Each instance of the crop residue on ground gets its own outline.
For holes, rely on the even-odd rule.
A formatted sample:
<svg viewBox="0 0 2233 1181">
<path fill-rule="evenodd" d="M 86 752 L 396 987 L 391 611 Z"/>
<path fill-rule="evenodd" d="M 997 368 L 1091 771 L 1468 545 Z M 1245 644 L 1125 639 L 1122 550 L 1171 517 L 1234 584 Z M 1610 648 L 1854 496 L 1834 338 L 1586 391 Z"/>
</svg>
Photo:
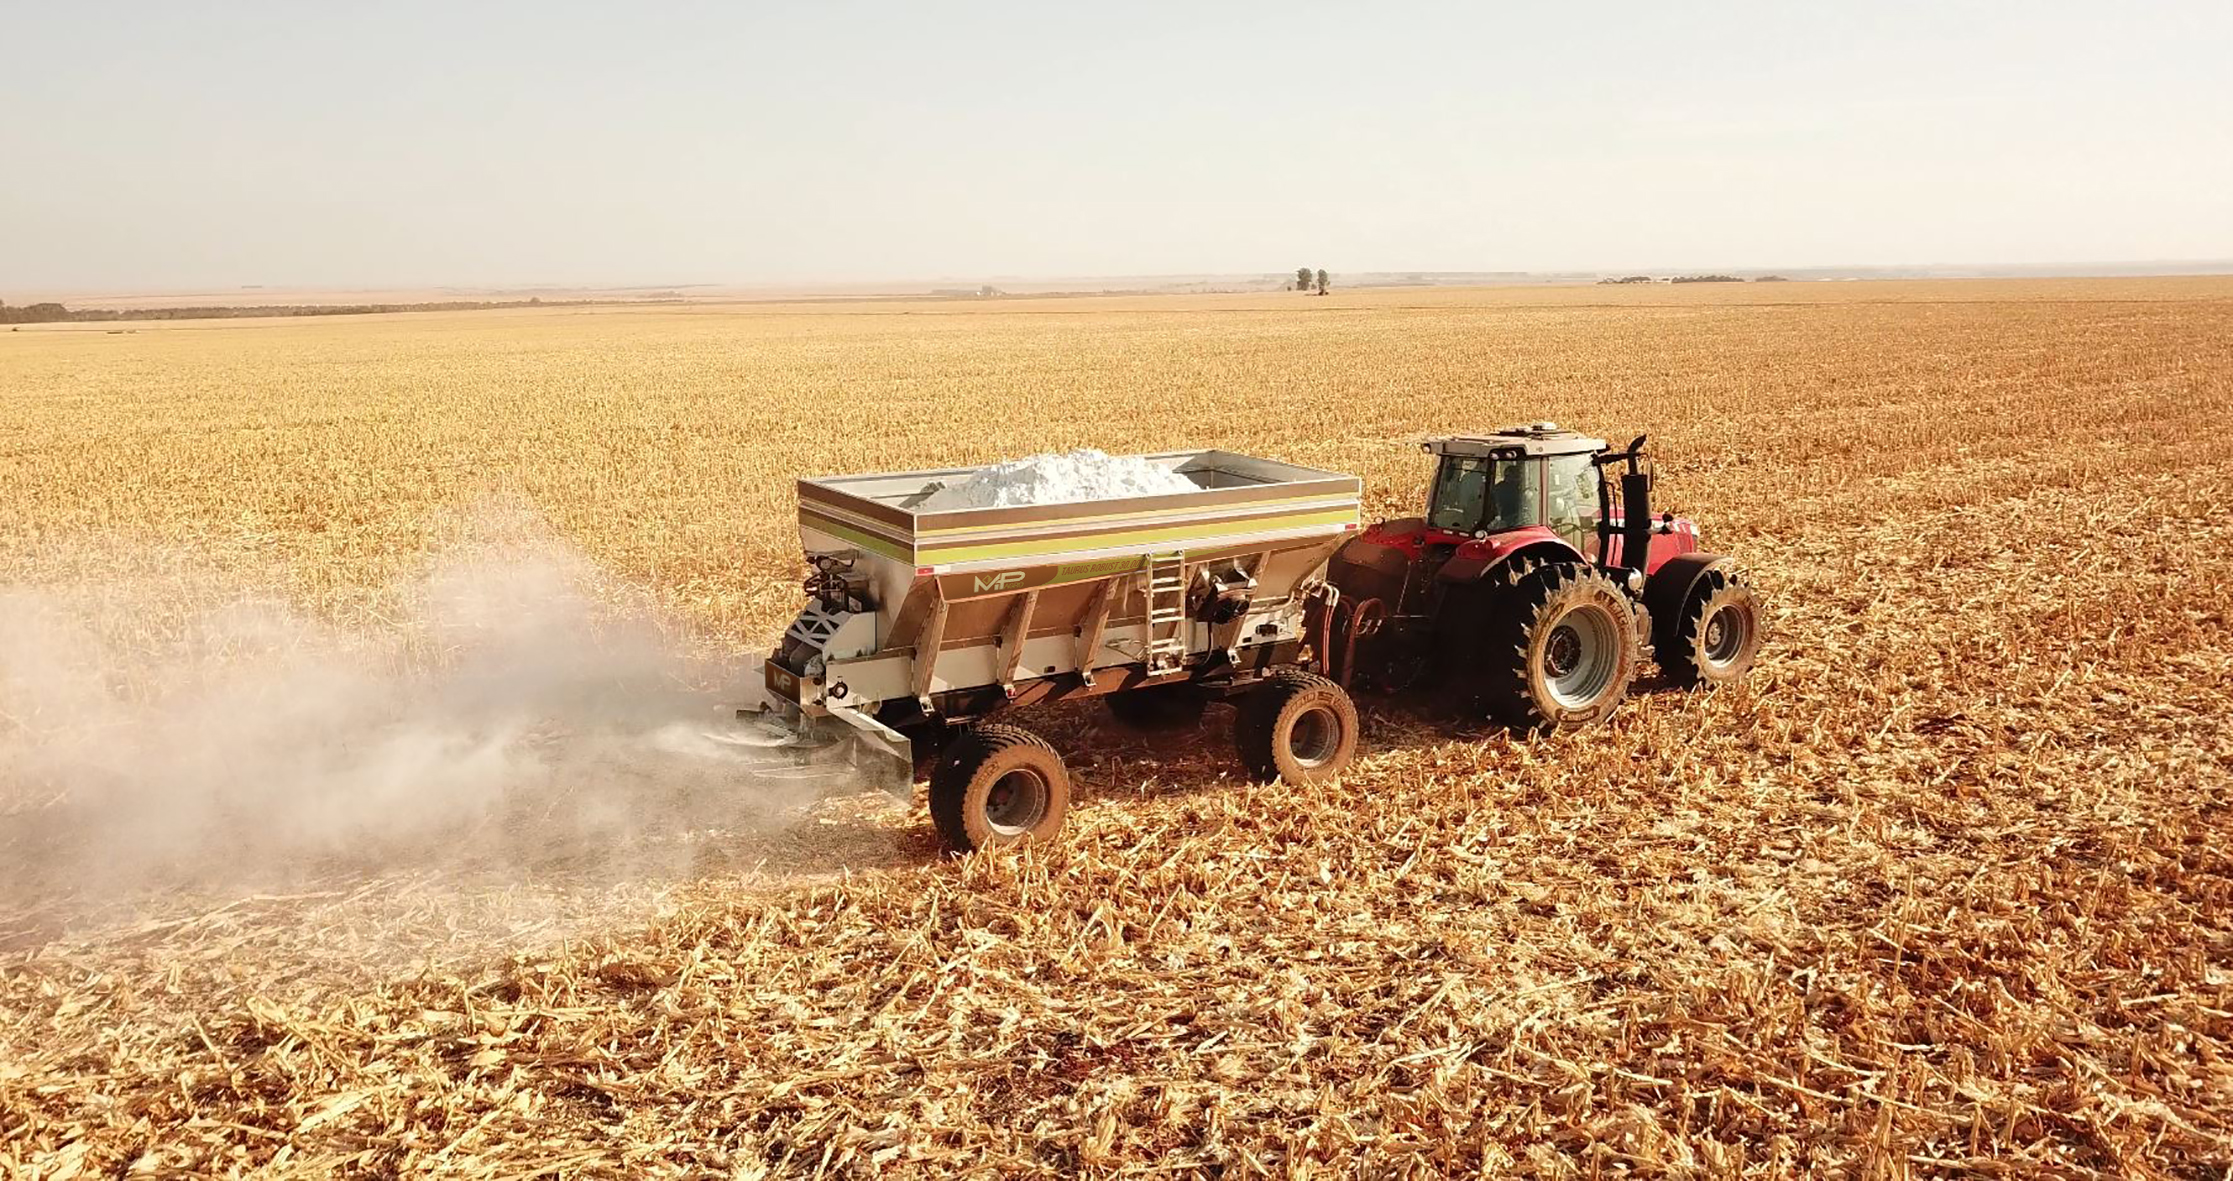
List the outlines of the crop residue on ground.
<svg viewBox="0 0 2233 1181">
<path fill-rule="evenodd" d="M 1085 445 L 1128 454 L 1213 445 L 1362 475 L 1371 512 L 1414 512 L 1425 491 L 1419 436 L 1548 418 L 1613 439 L 1649 433 L 1661 467 L 1654 503 L 1701 520 L 1707 545 L 1742 556 L 1769 604 L 1770 642 L 1750 683 L 1712 696 L 1640 691 L 1605 730 L 1520 744 L 1430 711 L 1368 705 L 1363 758 L 1339 787 L 1307 794 L 1240 782 L 1222 710 L 1177 739 L 1138 737 L 1081 708 L 1040 716 L 1080 784 L 1063 844 L 953 863 L 933 857 L 924 813 L 839 800 L 762 830 L 678 824 L 689 859 L 644 876 L 425 867 L 166 896 L 109 923 L 16 927 L 0 967 L 0 1173 L 607 1175 L 1117 1175 L 1144 1165 L 1191 1175 L 2221 1176 L 2233 1161 L 2233 668 L 2225 594 L 2233 459 L 2211 444 L 2233 409 L 2233 282 L 2173 279 L 1387 292 L 939 305 L 426 315 L 399 322 L 167 325 L 128 336 L 41 329 L 0 337 L 0 583 L 28 592 L 166 577 L 174 554 L 304 621 L 379 637 L 464 506 L 516 495 L 592 570 L 639 595 L 682 645 L 744 662 L 799 598 L 791 480 L 802 474 L 964 465 Z M 134 616 L 156 638 L 209 613 L 200 591 Z"/>
</svg>

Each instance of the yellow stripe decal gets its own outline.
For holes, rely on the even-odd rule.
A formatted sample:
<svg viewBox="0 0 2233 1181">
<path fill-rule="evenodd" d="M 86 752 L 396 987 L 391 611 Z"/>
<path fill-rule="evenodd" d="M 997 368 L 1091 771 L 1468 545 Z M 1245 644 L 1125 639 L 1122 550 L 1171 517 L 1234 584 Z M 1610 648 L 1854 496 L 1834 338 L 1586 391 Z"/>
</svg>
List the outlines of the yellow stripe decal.
<svg viewBox="0 0 2233 1181">
<path fill-rule="evenodd" d="M 914 565 L 916 559 L 902 547 L 890 541 L 822 517 L 802 514 L 801 523 L 803 528 L 825 533 L 860 546 L 872 552 Z"/>
<path fill-rule="evenodd" d="M 1072 552 L 1224 537 L 1234 537 L 1317 526 L 1339 526 L 1358 522 L 1359 510 L 1355 506 L 1286 516 L 1157 529 L 1118 530 L 1082 534 L 1066 537 L 984 545 L 918 549 L 922 564 L 978 561 L 998 558 L 1040 556 Z"/>
<path fill-rule="evenodd" d="M 801 517 L 813 516 L 871 532 L 894 544 L 905 545 L 911 534 L 904 528 L 865 514 L 852 511 L 842 506 L 821 502 L 802 502 L 800 506 Z"/>
</svg>

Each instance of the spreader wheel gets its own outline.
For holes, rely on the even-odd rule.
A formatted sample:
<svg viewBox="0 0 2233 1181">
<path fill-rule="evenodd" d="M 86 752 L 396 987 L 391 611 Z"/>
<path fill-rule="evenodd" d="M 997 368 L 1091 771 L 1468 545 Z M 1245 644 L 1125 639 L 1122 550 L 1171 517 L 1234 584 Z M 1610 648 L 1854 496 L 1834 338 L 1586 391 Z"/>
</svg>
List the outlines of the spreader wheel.
<svg viewBox="0 0 2233 1181">
<path fill-rule="evenodd" d="M 1655 656 L 1668 680 L 1683 687 L 1724 685 L 1740 679 L 1754 662 L 1763 637 L 1759 599 L 1738 573 L 1717 565 L 1701 574 L 1676 617 L 1661 624 Z"/>
<path fill-rule="evenodd" d="M 1355 705 L 1341 686 L 1322 676 L 1297 670 L 1275 675 L 1240 701 L 1234 736 L 1242 761 L 1253 778 L 1265 781 L 1276 779 L 1296 785 L 1324 781 L 1340 774 L 1354 758 L 1360 727 Z"/>
<path fill-rule="evenodd" d="M 956 852 L 1055 836 L 1065 820 L 1071 784 L 1060 755 L 1033 732 L 1013 725 L 982 723 L 963 730 L 947 744 L 931 777 L 929 799 L 933 822 L 943 842 Z"/>
<path fill-rule="evenodd" d="M 1192 728 L 1199 723 L 1205 712 L 1207 701 L 1201 692 L 1188 683 L 1151 686 L 1108 694 L 1103 699 L 1110 714 L 1121 723 L 1134 729 L 1146 731 L 1163 731 Z"/>
<path fill-rule="evenodd" d="M 1231 733 L 1237 750 L 1245 753 L 1268 741 L 1259 735 L 1267 721 L 1260 704 L 1274 682 L 1291 679 L 1313 677 L 1317 675 L 1300 668 L 1286 668 L 1273 671 L 1264 678 L 1255 690 L 1235 700 L 1235 714 Z"/>
<path fill-rule="evenodd" d="M 1491 719 L 1518 731 L 1536 732 L 1579 727 L 1605 721 L 1624 698 L 1635 674 L 1638 649 L 1633 609 L 1627 596 L 1610 578 L 1585 562 L 1548 563 L 1526 573 L 1493 600 L 1481 662 L 1480 702 Z"/>
</svg>

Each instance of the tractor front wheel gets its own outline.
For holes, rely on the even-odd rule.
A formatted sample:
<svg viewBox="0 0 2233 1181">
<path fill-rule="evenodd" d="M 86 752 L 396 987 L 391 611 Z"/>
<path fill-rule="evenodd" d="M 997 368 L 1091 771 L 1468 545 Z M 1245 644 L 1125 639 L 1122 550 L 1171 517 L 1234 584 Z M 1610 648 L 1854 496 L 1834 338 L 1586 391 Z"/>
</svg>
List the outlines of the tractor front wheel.
<svg viewBox="0 0 2233 1181">
<path fill-rule="evenodd" d="M 1700 575 L 1677 616 L 1661 625 L 1665 629 L 1656 641 L 1656 658 L 1669 681 L 1683 687 L 1724 685 L 1740 679 L 1753 664 L 1763 637 L 1758 597 L 1737 573 L 1716 565 Z"/>
<path fill-rule="evenodd" d="M 957 852 L 1055 836 L 1065 821 L 1071 788 L 1070 780 L 1060 755 L 1034 732 L 1013 725 L 983 723 L 968 727 L 947 743 L 930 778 L 929 801 L 934 825 L 946 847 Z"/>
<path fill-rule="evenodd" d="M 1492 720 L 1519 731 L 1536 732 L 1579 727 L 1605 721 L 1625 698 L 1636 671 L 1638 648 L 1634 610 L 1627 596 L 1608 576 L 1584 562 L 1549 563 L 1529 571 L 1492 599 L 1481 666 L 1481 703 Z"/>
<path fill-rule="evenodd" d="M 1278 779 L 1292 785 L 1313 783 L 1337 777 L 1353 759 L 1361 730 L 1355 704 L 1341 686 L 1325 677 L 1297 670 L 1276 674 L 1239 701 L 1234 739 L 1248 772 L 1259 781 Z"/>
</svg>

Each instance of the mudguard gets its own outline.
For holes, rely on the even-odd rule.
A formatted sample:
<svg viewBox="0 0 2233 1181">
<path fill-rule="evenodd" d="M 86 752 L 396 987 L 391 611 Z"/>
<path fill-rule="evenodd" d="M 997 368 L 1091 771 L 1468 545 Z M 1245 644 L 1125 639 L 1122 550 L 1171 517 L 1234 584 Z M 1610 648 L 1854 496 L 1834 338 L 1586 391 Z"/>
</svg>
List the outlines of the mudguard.
<svg viewBox="0 0 2233 1181">
<path fill-rule="evenodd" d="M 1405 602 L 1422 548 L 1423 521 L 1413 518 L 1379 523 L 1350 538 L 1329 560 L 1325 578 L 1346 600 L 1380 599 L 1394 609 Z"/>
<path fill-rule="evenodd" d="M 1583 561 L 1583 555 L 1552 530 L 1542 526 L 1532 526 L 1496 534 L 1486 539 L 1471 540 L 1460 546 L 1437 572 L 1437 580 L 1444 583 L 1465 584 L 1479 581 L 1491 571 L 1516 557 L 1527 555 L 1553 561 Z"/>
<path fill-rule="evenodd" d="M 1727 556 L 1701 552 L 1692 552 L 1674 557 L 1659 565 L 1646 581 L 1642 601 L 1654 624 L 1654 644 L 1665 644 L 1670 642 L 1664 633 L 1666 629 L 1679 625 L 1683 609 L 1700 578 L 1715 567 L 1733 564 L 1733 559 Z"/>
</svg>

